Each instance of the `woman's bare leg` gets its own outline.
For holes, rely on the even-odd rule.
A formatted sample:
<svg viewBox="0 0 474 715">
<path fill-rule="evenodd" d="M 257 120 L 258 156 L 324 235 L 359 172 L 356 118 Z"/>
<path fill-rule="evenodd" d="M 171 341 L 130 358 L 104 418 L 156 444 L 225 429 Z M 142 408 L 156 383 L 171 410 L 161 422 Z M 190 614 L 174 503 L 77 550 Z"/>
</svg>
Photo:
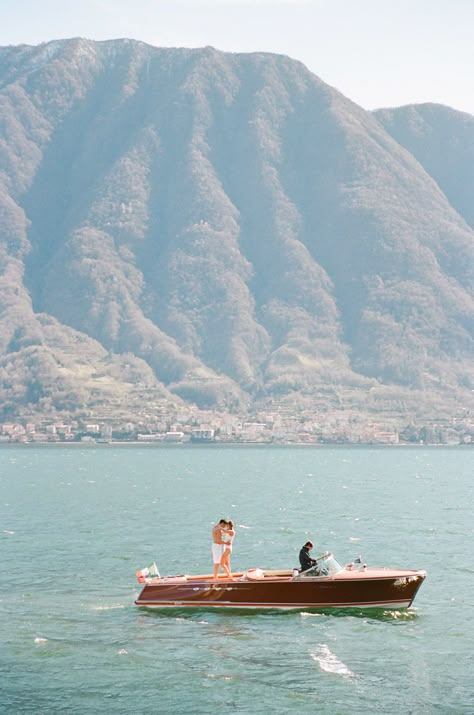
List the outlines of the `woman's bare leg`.
<svg viewBox="0 0 474 715">
<path fill-rule="evenodd" d="M 226 574 L 229 579 L 232 578 L 232 573 L 230 567 L 230 556 L 231 552 L 230 549 L 225 549 L 221 560 L 220 565 L 224 570 Z"/>
</svg>

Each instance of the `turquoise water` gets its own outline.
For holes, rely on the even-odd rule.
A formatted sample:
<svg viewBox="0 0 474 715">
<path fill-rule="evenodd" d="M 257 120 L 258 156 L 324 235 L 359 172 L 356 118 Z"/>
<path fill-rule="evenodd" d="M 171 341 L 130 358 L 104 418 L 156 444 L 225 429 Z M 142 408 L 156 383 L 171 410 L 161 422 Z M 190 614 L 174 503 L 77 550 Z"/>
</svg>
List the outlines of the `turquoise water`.
<svg viewBox="0 0 474 715">
<path fill-rule="evenodd" d="M 359 713 L 474 713 L 474 662 L 473 450 L 458 448 L 344 448 L 86 447 L 24 447 L 0 449 L 0 713 L 133 713 L 319 713 L 353 715 Z M 237 525 L 232 568 L 294 566 L 300 546 L 310 537 L 320 552 L 331 549 L 343 564 L 361 553 L 366 564 L 428 569 L 428 575 L 411 610 L 403 612 L 320 613 L 148 612 L 132 605 L 139 591 L 134 571 L 156 561 L 162 573 L 210 572 L 210 528 L 220 516 L 230 516 Z"/>
</svg>

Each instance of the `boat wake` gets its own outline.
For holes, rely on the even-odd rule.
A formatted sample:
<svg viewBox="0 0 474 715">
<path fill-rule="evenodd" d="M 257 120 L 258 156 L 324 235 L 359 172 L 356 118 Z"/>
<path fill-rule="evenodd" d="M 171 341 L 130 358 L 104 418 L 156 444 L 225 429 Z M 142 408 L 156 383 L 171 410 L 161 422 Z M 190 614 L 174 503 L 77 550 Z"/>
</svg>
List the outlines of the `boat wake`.
<svg viewBox="0 0 474 715">
<path fill-rule="evenodd" d="M 320 644 L 317 651 L 310 653 L 311 658 L 318 663 L 321 669 L 325 672 L 336 674 L 344 678 L 354 678 L 355 674 L 341 661 L 337 657 L 334 653 L 332 653 L 326 644 Z"/>
<path fill-rule="evenodd" d="M 389 623 L 408 622 L 416 620 L 419 616 L 415 609 L 411 608 L 402 611 L 386 610 L 382 608 L 359 609 L 351 608 L 345 608 L 329 609 L 320 608 L 316 611 L 301 611 L 300 616 L 304 618 L 325 617 L 336 618 L 340 617 L 345 618 L 353 618 L 362 619 L 368 621 L 376 621 Z"/>
<path fill-rule="evenodd" d="M 299 615 L 303 618 L 318 618 L 325 617 L 327 614 L 323 612 L 318 611 L 318 612 L 305 611 L 301 611 Z"/>
</svg>

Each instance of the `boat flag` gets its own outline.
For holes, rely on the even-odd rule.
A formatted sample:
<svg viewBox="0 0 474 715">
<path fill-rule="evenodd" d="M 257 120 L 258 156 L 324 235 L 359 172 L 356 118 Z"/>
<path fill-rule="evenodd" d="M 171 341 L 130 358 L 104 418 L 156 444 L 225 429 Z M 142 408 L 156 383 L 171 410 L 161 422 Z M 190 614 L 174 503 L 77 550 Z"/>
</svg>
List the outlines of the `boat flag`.
<svg viewBox="0 0 474 715">
<path fill-rule="evenodd" d="M 160 574 L 155 561 L 153 564 L 143 569 L 136 571 L 136 576 L 139 582 L 145 582 L 146 579 L 156 577 L 160 578 Z"/>
</svg>

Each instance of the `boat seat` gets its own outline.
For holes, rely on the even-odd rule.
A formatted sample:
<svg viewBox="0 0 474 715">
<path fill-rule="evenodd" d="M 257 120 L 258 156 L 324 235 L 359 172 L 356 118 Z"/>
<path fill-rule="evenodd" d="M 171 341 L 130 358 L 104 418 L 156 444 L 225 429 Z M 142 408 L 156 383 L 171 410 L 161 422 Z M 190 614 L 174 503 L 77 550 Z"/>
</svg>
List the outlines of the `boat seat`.
<svg viewBox="0 0 474 715">
<path fill-rule="evenodd" d="M 253 569 L 249 569 L 245 572 L 245 576 L 246 580 L 261 580 L 265 578 L 265 574 L 263 570 L 259 568 L 255 568 Z"/>
</svg>

